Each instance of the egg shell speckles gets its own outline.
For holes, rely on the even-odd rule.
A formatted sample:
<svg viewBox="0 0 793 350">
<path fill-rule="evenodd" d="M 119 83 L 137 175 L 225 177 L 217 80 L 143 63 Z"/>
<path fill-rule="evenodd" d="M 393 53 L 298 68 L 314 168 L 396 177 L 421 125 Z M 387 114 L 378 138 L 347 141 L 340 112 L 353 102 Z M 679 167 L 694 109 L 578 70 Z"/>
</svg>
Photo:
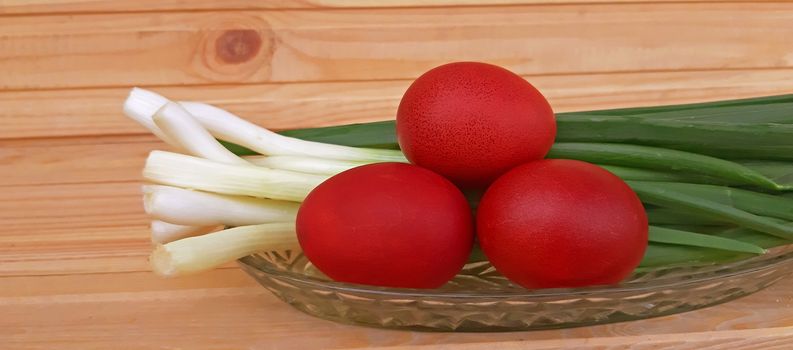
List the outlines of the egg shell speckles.
<svg viewBox="0 0 793 350">
<path fill-rule="evenodd" d="M 543 158 L 552 146 L 556 133 L 555 119 L 551 107 L 538 90 L 521 77 L 503 68 L 489 64 L 473 62 L 458 62 L 437 67 L 423 74 L 408 88 L 399 105 L 397 116 L 397 133 L 400 146 L 408 159 L 413 163 L 432 170 L 465 187 L 480 187 L 488 184 L 498 176 L 518 165 L 529 161 Z"/>
<path fill-rule="evenodd" d="M 575 160 L 551 159 L 531 162 L 515 168 L 500 177 L 488 188 L 477 209 L 477 236 L 482 249 L 496 269 L 512 281 L 529 288 L 578 287 L 617 283 L 629 275 L 641 261 L 647 246 L 648 234 L 648 221 L 641 201 L 626 183 L 608 171 L 595 165 Z"/>
<path fill-rule="evenodd" d="M 304 253 L 317 268 L 336 281 L 382 286 L 409 288 L 435 288 L 441 286 L 459 272 L 470 253 L 473 242 L 473 218 L 465 197 L 450 181 L 435 173 L 417 166 L 403 163 L 378 163 L 353 168 L 332 177 L 315 188 L 301 205 L 296 222 L 297 236 Z"/>
</svg>

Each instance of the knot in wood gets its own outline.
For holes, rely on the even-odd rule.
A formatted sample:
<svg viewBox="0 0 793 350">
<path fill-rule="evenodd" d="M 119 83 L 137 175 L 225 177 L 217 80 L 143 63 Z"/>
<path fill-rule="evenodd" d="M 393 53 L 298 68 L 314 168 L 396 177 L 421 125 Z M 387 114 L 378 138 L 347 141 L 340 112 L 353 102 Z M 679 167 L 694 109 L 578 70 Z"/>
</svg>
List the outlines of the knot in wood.
<svg viewBox="0 0 793 350">
<path fill-rule="evenodd" d="M 239 64 L 250 60 L 256 56 L 262 44 L 262 38 L 256 30 L 248 29 L 234 29 L 226 31 L 216 39 L 215 46 L 217 58 L 221 61 L 230 64 Z"/>
</svg>

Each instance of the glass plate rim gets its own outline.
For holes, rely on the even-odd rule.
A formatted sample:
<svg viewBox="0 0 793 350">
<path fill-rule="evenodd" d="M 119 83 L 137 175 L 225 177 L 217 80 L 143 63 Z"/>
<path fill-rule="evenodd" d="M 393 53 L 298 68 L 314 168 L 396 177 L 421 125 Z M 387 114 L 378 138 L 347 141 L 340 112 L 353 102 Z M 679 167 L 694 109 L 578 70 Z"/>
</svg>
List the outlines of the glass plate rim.
<svg viewBox="0 0 793 350">
<path fill-rule="evenodd" d="M 525 289 L 517 289 L 513 291 L 448 291 L 433 289 L 417 289 L 370 286 L 333 281 L 323 281 L 304 274 L 290 271 L 274 269 L 249 262 L 256 257 L 251 256 L 242 257 L 238 262 L 248 268 L 260 271 L 272 277 L 318 288 L 324 288 L 342 292 L 363 293 L 390 296 L 433 298 L 456 298 L 460 299 L 479 298 L 545 298 L 565 296 L 578 296 L 595 295 L 606 292 L 615 294 L 624 293 L 650 292 L 660 289 L 677 287 L 744 275 L 773 268 L 793 261 L 793 243 L 769 249 L 766 254 L 723 264 L 700 266 L 702 268 L 712 268 L 703 272 L 695 273 L 684 278 L 670 278 L 662 279 L 662 284 L 657 280 L 645 281 L 609 286 L 595 286 L 579 288 L 560 288 L 531 290 Z M 770 262 L 761 264 L 765 259 Z"/>
</svg>

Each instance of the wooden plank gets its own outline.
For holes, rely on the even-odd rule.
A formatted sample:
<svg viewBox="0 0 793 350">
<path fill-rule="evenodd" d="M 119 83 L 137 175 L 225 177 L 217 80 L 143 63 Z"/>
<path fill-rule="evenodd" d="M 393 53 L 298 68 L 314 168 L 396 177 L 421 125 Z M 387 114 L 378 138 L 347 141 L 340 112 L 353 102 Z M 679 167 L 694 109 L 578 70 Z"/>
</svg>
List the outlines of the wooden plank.
<svg viewBox="0 0 793 350">
<path fill-rule="evenodd" d="M 171 149 L 117 112 L 126 93 L 125 89 L 90 90 L 85 98 L 77 91 L 55 91 L 0 93 L 0 170 L 0 186 L 83 183 L 109 181 L 138 181 L 145 157 L 153 149 Z M 176 99 L 197 99 L 219 105 L 261 125 L 277 129 L 392 119 L 402 92 L 410 81 L 381 81 L 377 82 L 321 83 L 199 88 L 172 87 L 155 89 Z M 703 99 L 732 98 L 793 92 L 793 80 L 787 78 L 793 71 L 762 71 L 715 71 L 695 72 L 592 75 L 529 78 L 548 95 L 557 111 L 698 101 Z M 47 136 L 82 136 L 59 139 L 24 140 L 20 137 L 43 137 Z M 92 134 L 129 134 L 125 137 L 89 136 Z M 59 115 L 55 106 L 65 106 Z M 91 103 L 85 103 L 82 98 L 90 99 Z"/>
<path fill-rule="evenodd" d="M 238 0 L 219 1 L 213 0 L 151 0 L 129 1 L 97 0 L 1 0 L 0 5 L 0 15 L 7 14 L 45 14 L 68 13 L 109 13 L 126 12 L 220 10 L 304 9 L 368 8 L 380 8 L 458 6 L 493 6 L 539 4 L 619 3 L 672 2 L 679 2 L 679 0 L 385 0 L 276 0 L 260 1 Z M 738 0 L 701 0 L 705 2 L 735 2 Z"/>
<path fill-rule="evenodd" d="M 168 279 L 160 277 L 149 271 L 131 272 L 123 273 L 119 272 L 84 274 L 36 275 L 6 276 L 0 278 L 0 304 L 8 302 L 12 299 L 24 299 L 28 301 L 66 295 L 86 294 L 135 293 L 166 291 L 176 292 L 193 289 L 206 289 L 251 288 L 259 285 L 238 267 L 209 270 L 200 274 L 184 276 L 178 278 Z"/>
<path fill-rule="evenodd" d="M 189 99 L 215 104 L 232 111 L 247 119 L 272 129 L 280 129 L 388 119 L 394 117 L 396 106 L 409 81 L 385 81 L 378 82 L 235 85 L 204 87 L 165 87 L 152 89 L 176 100 Z M 0 92 L 0 138 L 26 138 L 35 137 L 140 134 L 147 131 L 121 114 L 121 107 L 128 92 L 127 88 L 107 89 Z"/>
<path fill-rule="evenodd" d="M 64 227 L 60 229 L 43 229 L 35 225 L 29 225 L 26 230 L 15 229 L 10 232 L 3 232 L 0 236 L 0 241 L 4 246 L 0 253 L 0 276 L 39 276 L 48 275 L 112 273 L 150 271 L 148 260 L 150 249 L 147 227 L 142 225 L 146 219 L 142 219 L 136 224 L 130 224 L 126 227 L 74 228 Z"/>
<path fill-rule="evenodd" d="M 750 7 L 735 3 L 651 3 L 647 4 L 596 4 L 438 8 L 242 11 L 170 13 L 141 13 L 53 16 L 11 16 L 0 21 L 0 58 L 4 73 L 0 89 L 25 89 L 144 85 L 193 85 L 197 84 L 410 79 L 438 64 L 460 60 L 481 60 L 503 65 L 521 74 L 539 75 L 593 72 L 658 71 L 710 69 L 779 68 L 791 67 L 793 56 L 786 45 L 793 33 L 793 3 L 757 3 Z"/>
<path fill-rule="evenodd" d="M 137 152 L 160 143 L 138 143 L 93 144 L 88 143 L 71 147 L 57 147 L 68 151 L 52 163 L 47 163 L 53 153 L 46 147 L 33 147 L 36 153 L 26 152 L 25 162 L 0 165 L 0 174 L 13 174 L 17 177 L 6 176 L 10 182 L 0 186 L 0 222 L 4 226 L 0 233 L 0 276 L 33 276 L 57 274 L 94 274 L 99 273 L 149 271 L 148 258 L 151 248 L 149 236 L 149 220 L 142 208 L 140 188 L 142 183 L 140 172 L 146 152 Z M 98 147 L 104 151 L 96 153 L 98 158 L 81 159 L 80 154 L 94 154 L 92 147 Z M 24 180 L 26 170 L 32 173 L 29 181 Z M 133 148 L 133 152 L 126 154 L 121 150 Z M 84 167 L 90 168 L 87 172 L 79 169 Z"/>
<path fill-rule="evenodd" d="M 57 143 L 44 141 L 35 142 L 23 141 L 0 141 L 0 188 L 7 186 L 32 185 L 75 184 L 109 182 L 112 188 L 114 183 L 141 181 L 141 173 L 146 157 L 151 150 L 158 149 L 168 150 L 169 146 L 148 135 L 140 135 L 125 142 L 103 143 L 104 138 L 97 138 L 95 143 L 88 142 L 89 139 L 78 140 L 67 139 Z"/>
<path fill-rule="evenodd" d="M 148 258 L 151 248 L 148 225 L 149 220 L 142 208 L 140 189 L 142 182 L 137 179 L 130 181 L 97 183 L 93 182 L 62 184 L 13 185 L 0 187 L 3 196 L 0 200 L 0 221 L 3 225 L 0 235 L 0 276 L 36 276 L 56 274 L 87 274 L 149 271 Z M 118 168 L 118 176 L 139 176 L 141 169 Z M 70 166 L 64 165 L 53 173 L 69 172 Z"/>
<path fill-rule="evenodd" d="M 177 280 L 147 281 L 146 276 L 124 274 L 101 276 L 94 282 L 103 286 L 79 286 L 80 282 L 91 283 L 85 276 L 38 276 L 41 285 L 54 285 L 51 293 L 36 285 L 31 295 L 18 295 L 19 288 L 27 288 L 25 283 L 0 282 L 0 286 L 17 290 L 0 294 L 0 337 L 4 342 L 4 348 L 21 349 L 43 349 L 55 347 L 63 349 L 108 348 L 169 348 L 212 349 L 242 348 L 259 349 L 329 349 L 425 345 L 429 348 L 459 346 L 465 349 L 517 348 L 517 341 L 525 347 L 541 344 L 543 349 L 571 348 L 594 349 L 665 349 L 669 348 L 700 349 L 715 349 L 727 346 L 738 349 L 784 349 L 788 343 L 780 343 L 780 339 L 789 341 L 793 322 L 791 311 L 793 279 L 786 279 L 764 291 L 729 303 L 693 312 L 633 322 L 559 330 L 498 333 L 437 333 L 403 332 L 342 325 L 314 318 L 298 312 L 275 298 L 262 288 L 248 285 L 230 270 L 194 278 L 187 287 Z M 207 279 L 220 278 L 230 282 L 228 289 Z M 172 283 L 172 290 L 162 289 Z"/>
<path fill-rule="evenodd" d="M 140 181 L 127 182 L 90 183 L 46 185 L 23 185 L 2 187 L 3 195 L 0 199 L 0 219 L 3 223 L 2 235 L 19 234 L 21 239 L 25 232 L 52 230 L 56 233 L 66 233 L 88 228 L 127 227 L 131 225 L 139 225 L 146 222 L 140 202 Z M 115 236 L 122 240 L 132 240 L 130 236 Z"/>
<path fill-rule="evenodd" d="M 147 257 L 150 247 L 147 225 L 148 221 L 140 203 L 140 181 L 113 183 L 91 183 L 60 185 L 26 185 L 1 187 L 3 195 L 0 199 L 0 222 L 4 223 L 0 235 L 0 276 L 60 273 L 87 273 L 117 271 L 148 271 Z"/>
<path fill-rule="evenodd" d="M 242 85 L 187 87 L 159 87 L 153 89 L 171 98 L 198 100 L 218 105 L 256 123 L 272 129 L 280 129 L 392 119 L 402 94 L 411 80 L 384 81 Z M 557 112 L 629 106 L 655 105 L 789 93 L 793 92 L 793 69 L 769 70 L 730 70 L 568 75 L 558 76 L 525 76 L 548 97 Z M 122 115 L 121 106 L 128 92 L 127 88 L 107 88 L 101 89 L 0 92 L 0 139 L 133 134 L 145 133 L 144 129 Z M 0 157 L 9 152 L 0 150 Z"/>
<path fill-rule="evenodd" d="M 750 349 L 780 350 L 789 349 L 790 343 L 793 339 L 793 327 L 780 327 L 780 328 L 756 330 L 740 330 L 728 332 L 704 332 L 680 334 L 676 336 L 667 334 L 647 336 L 643 335 L 634 336 L 609 337 L 590 339 L 591 338 L 557 339 L 531 342 L 531 349 L 538 350 L 567 349 L 593 350 L 600 349 L 617 349 L 696 350 L 706 348 L 727 348 L 735 350 Z M 456 345 L 455 349 L 467 350 L 496 348 L 505 350 L 520 349 L 526 349 L 526 342 L 520 341 L 509 341 L 507 342 L 490 342 L 486 344 L 466 344 Z M 426 350 L 439 349 L 447 349 L 446 345 L 421 345 L 408 347 L 400 346 L 379 348 L 383 350 L 410 349 Z"/>
</svg>

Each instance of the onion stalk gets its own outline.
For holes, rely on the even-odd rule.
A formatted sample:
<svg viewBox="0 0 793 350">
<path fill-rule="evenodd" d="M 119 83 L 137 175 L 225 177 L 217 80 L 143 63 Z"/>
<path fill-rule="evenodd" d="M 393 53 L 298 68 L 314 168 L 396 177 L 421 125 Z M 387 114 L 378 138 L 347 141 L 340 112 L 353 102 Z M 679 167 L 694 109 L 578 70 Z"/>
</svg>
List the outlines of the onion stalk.
<svg viewBox="0 0 793 350">
<path fill-rule="evenodd" d="M 349 169 L 367 164 L 370 164 L 374 162 L 367 162 L 327 159 L 314 157 L 294 156 L 248 156 L 244 159 L 251 163 L 269 168 L 293 171 L 312 174 L 325 175 L 334 175 Z"/>
<path fill-rule="evenodd" d="M 190 154 L 208 159 L 231 164 L 248 164 L 248 163 L 224 147 L 185 110 L 179 105 L 172 102 L 168 102 L 154 114 L 153 119 L 154 123 L 166 135 L 177 143 Z"/>
<path fill-rule="evenodd" d="M 294 222 L 289 223 L 274 223 L 237 227 L 203 235 L 187 238 L 156 246 L 150 257 L 150 263 L 154 272 L 165 277 L 175 277 L 199 272 L 214 268 L 226 263 L 260 251 L 271 250 L 300 249 L 295 233 L 295 227 Z"/>
<path fill-rule="evenodd" d="M 734 182 L 745 185 L 752 185 L 773 190 L 780 190 L 793 189 L 789 186 L 777 183 L 760 173 L 737 163 L 713 157 L 682 151 L 654 147 L 624 144 L 594 143 L 556 143 L 548 154 L 549 158 L 575 159 L 594 163 L 672 171 L 681 171 L 708 176 Z"/>
<path fill-rule="evenodd" d="M 180 102 L 185 111 L 198 121 L 210 134 L 219 139 L 241 145 L 266 155 L 286 155 L 309 156 L 332 159 L 359 161 L 405 161 L 404 155 L 399 151 L 391 150 L 360 148 L 308 141 L 281 135 L 249 122 L 227 111 L 211 105 L 195 102 Z M 175 147 L 182 149 L 180 143 L 161 129 L 155 122 L 154 118 L 158 112 L 171 103 L 168 99 L 151 91 L 139 88 L 133 88 L 124 104 L 124 113 L 148 129 L 162 140 Z M 176 114 L 176 108 L 169 107 L 172 113 Z M 218 152 L 215 148 L 212 152 Z"/>
<path fill-rule="evenodd" d="M 200 226 L 239 226 L 259 224 L 274 222 L 291 222 L 295 220 L 299 204 L 295 202 L 281 201 L 243 196 L 234 196 L 195 191 L 170 186 L 154 185 L 144 186 L 144 207 L 147 214 L 154 218 L 173 224 Z"/>
<path fill-rule="evenodd" d="M 628 181 L 629 186 L 634 190 L 643 202 L 665 207 L 685 210 L 694 214 L 723 219 L 725 221 L 747 228 L 773 235 L 784 239 L 793 240 L 793 226 L 787 225 L 780 220 L 756 215 L 729 205 L 690 195 L 664 186 L 655 182 Z"/>
<path fill-rule="evenodd" d="M 197 226 L 173 224 L 171 223 L 159 220 L 152 220 L 150 224 L 151 238 L 152 243 L 159 244 L 163 244 L 186 238 L 205 234 L 217 230 L 219 226 Z"/>
<path fill-rule="evenodd" d="M 142 125 L 161 140 L 178 150 L 182 150 L 181 144 L 162 131 L 154 122 L 153 116 L 169 101 L 158 94 L 148 90 L 137 88 L 133 88 L 123 105 L 123 111 L 125 115 Z"/>
<path fill-rule="evenodd" d="M 315 187 L 325 180 L 327 176 L 250 166 L 226 164 L 205 159 L 174 153 L 162 151 L 152 151 L 146 161 L 143 172 L 144 178 L 155 183 L 222 194 L 250 196 L 300 202 Z"/>
<path fill-rule="evenodd" d="M 649 231 L 649 241 L 658 243 L 675 244 L 706 248 L 737 252 L 742 253 L 761 254 L 766 251 L 762 248 L 750 243 L 742 242 L 737 240 L 724 237 L 702 234 L 654 226 L 650 226 Z"/>
<path fill-rule="evenodd" d="M 355 161 L 405 161 L 405 156 L 399 151 L 391 150 L 359 148 L 307 141 L 280 135 L 243 119 L 227 111 L 211 105 L 195 102 L 180 102 L 191 114 L 195 116 L 204 127 L 217 138 L 243 146 L 265 155 L 291 155 Z"/>
</svg>

